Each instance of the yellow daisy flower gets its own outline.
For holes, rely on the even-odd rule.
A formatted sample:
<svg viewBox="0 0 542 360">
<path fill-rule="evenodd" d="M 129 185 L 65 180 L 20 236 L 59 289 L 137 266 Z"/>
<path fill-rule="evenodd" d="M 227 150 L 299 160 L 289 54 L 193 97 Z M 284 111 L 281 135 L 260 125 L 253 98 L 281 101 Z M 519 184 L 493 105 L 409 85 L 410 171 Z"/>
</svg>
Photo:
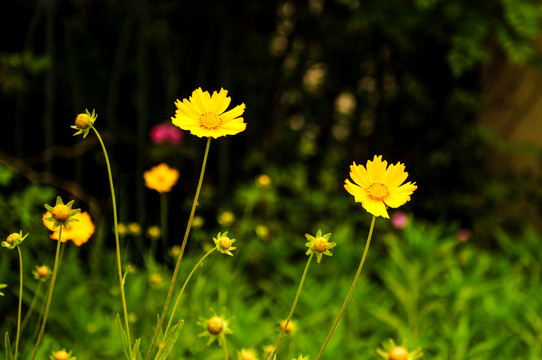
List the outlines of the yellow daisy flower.
<svg viewBox="0 0 542 360">
<path fill-rule="evenodd" d="M 417 188 L 416 183 L 409 182 L 401 185 L 406 179 L 409 174 L 404 171 L 405 165 L 400 163 L 388 165 L 387 161 L 382 161 L 382 156 L 374 156 L 373 161 L 368 160 L 366 168 L 362 165 L 358 165 L 354 162 L 350 167 L 350 175 L 354 183 L 346 178 L 344 188 L 355 197 L 355 201 L 361 203 L 364 209 L 375 216 L 381 216 L 389 219 L 387 207 L 397 208 L 410 200 L 410 196 Z"/>
<path fill-rule="evenodd" d="M 210 137 L 217 138 L 223 136 L 236 134 L 245 130 L 246 126 L 241 116 L 245 109 L 245 104 L 243 103 L 226 112 L 225 111 L 231 102 L 231 98 L 227 96 L 228 91 L 221 88 L 220 92 L 213 92 L 212 96 L 207 92 L 198 87 L 192 94 L 189 99 L 177 100 L 175 104 L 177 108 L 175 116 L 171 118 L 174 125 L 184 130 L 188 130 L 194 135 L 201 137 Z"/>
<path fill-rule="evenodd" d="M 159 193 L 170 192 L 172 187 L 176 184 L 179 177 L 179 173 L 177 169 L 171 168 L 165 163 L 162 163 L 158 165 L 145 172 L 143 176 L 145 181 L 145 186 L 150 189 L 158 191 Z"/>
<path fill-rule="evenodd" d="M 76 221 L 70 222 L 70 227 L 68 230 L 63 224 L 61 242 L 65 242 L 71 240 L 78 246 L 86 243 L 93 234 L 95 229 L 95 226 L 89 214 L 85 212 L 78 212 L 71 217 Z M 43 217 L 43 223 L 49 230 L 53 230 L 53 223 L 44 219 L 51 216 L 50 212 L 46 212 Z M 58 240 L 59 234 L 59 228 L 58 226 L 50 236 L 51 239 Z"/>
</svg>

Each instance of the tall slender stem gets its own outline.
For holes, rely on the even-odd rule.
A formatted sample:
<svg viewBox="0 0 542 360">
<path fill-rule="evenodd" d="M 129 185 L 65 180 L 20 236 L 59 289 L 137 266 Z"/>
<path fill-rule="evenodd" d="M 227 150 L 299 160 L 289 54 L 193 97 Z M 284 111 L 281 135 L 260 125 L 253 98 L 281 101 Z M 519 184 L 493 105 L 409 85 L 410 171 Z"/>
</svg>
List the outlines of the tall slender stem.
<svg viewBox="0 0 542 360">
<path fill-rule="evenodd" d="M 161 328 L 168 310 L 173 291 L 180 266 L 189 235 L 193 220 L 201 189 L 204 175 L 210 146 L 211 138 L 209 137 L 207 141 L 206 147 L 201 170 L 199 179 L 190 214 L 187 226 L 178 257 L 166 299 L 163 311 L 162 313 L 147 354 L 145 359 L 149 359 L 151 353 L 156 341 L 159 332 Z"/>
<path fill-rule="evenodd" d="M 19 257 L 20 269 L 20 280 L 19 299 L 18 310 L 17 327 L 16 340 L 14 358 L 17 359 L 18 355 L 18 348 L 20 336 L 21 324 L 22 301 L 23 291 L 23 263 L 22 254 L 20 248 L 20 246 L 17 246 L 18 253 Z"/>
<path fill-rule="evenodd" d="M 226 339 L 224 332 L 223 332 L 219 335 L 221 336 L 224 352 L 224 360 L 228 360 L 228 353 Z"/>
<path fill-rule="evenodd" d="M 192 269 L 185 281 L 178 295 L 171 313 L 168 323 L 164 332 L 164 339 L 166 338 L 169 330 L 171 326 L 177 307 L 187 285 L 192 276 L 199 267 L 205 258 L 215 251 L 217 247 L 214 247 L 204 255 L 200 259 L 195 265 Z M 154 359 L 158 359 L 164 348 L 162 345 L 165 343 L 161 342 L 159 348 L 159 350 Z"/>
<path fill-rule="evenodd" d="M 168 237 L 168 217 L 167 194 L 165 193 L 160 193 L 160 202 L 161 212 L 160 216 L 161 218 L 161 234 L 163 250 L 163 254 L 166 254 L 167 245 Z"/>
<path fill-rule="evenodd" d="M 61 241 L 62 231 L 63 225 L 60 225 L 59 229 L 59 233 L 54 262 L 53 272 L 49 289 L 48 296 L 44 313 L 42 323 L 36 344 L 33 352 L 32 359 L 33 360 L 35 359 L 39 346 L 43 336 L 47 320 L 55 283 L 57 274 L 58 272 L 60 248 L 61 248 Z"/>
<path fill-rule="evenodd" d="M 112 203 L 114 226 L 115 239 L 116 247 L 117 269 L 121 294 L 121 297 L 125 329 L 128 345 L 128 350 L 131 359 L 131 341 L 127 308 L 122 271 L 121 259 L 120 244 L 118 230 L 117 210 L 115 192 L 113 182 L 111 167 L 107 151 L 100 135 L 96 129 L 92 127 L 100 143 L 104 153 L 104 157 L 106 162 L 109 180 Z"/>
<path fill-rule="evenodd" d="M 308 270 L 312 259 L 314 255 L 314 251 L 309 257 L 306 264 L 295 298 L 293 303 L 288 317 L 283 327 L 277 343 L 274 348 L 271 354 L 269 355 L 268 360 L 272 360 L 277 353 L 281 341 L 291 320 L 301 293 Z"/>
<path fill-rule="evenodd" d="M 336 328 L 341 318 L 350 299 L 358 280 L 359 280 L 360 274 L 364 264 L 369 247 L 372 236 L 373 231 L 376 217 L 373 215 L 367 240 L 365 246 L 361 261 L 348 294 L 336 319 L 325 341 L 325 342 L 317 356 L 316 360 L 320 359 L 324 351 Z"/>
</svg>

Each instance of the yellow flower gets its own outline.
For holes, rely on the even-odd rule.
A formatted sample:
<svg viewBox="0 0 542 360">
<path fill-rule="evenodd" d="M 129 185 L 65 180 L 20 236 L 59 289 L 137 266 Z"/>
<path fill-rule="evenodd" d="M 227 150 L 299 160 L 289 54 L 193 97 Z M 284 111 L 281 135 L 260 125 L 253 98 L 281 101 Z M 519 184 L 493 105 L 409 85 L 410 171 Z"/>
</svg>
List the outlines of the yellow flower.
<svg viewBox="0 0 542 360">
<path fill-rule="evenodd" d="M 406 342 L 404 341 L 400 346 L 395 344 L 394 340 L 390 339 L 388 345 L 384 344 L 383 349 L 377 349 L 377 353 L 385 360 L 415 360 L 420 358 L 424 355 L 420 347 L 414 350 L 408 351 L 406 347 Z"/>
<path fill-rule="evenodd" d="M 141 226 L 136 222 L 130 222 L 127 227 L 127 231 L 130 235 L 135 236 L 139 236 L 141 233 Z"/>
<path fill-rule="evenodd" d="M 287 334 L 295 331 L 296 326 L 293 321 L 289 321 L 287 327 L 286 324 L 287 319 L 283 320 L 279 323 L 279 327 L 281 331 L 284 330 L 285 325 L 286 327 L 286 328 L 285 333 Z"/>
<path fill-rule="evenodd" d="M 375 156 L 372 161 L 368 160 L 366 168 L 362 165 L 358 165 L 354 162 L 350 167 L 350 175 L 355 184 L 346 179 L 344 187 L 349 193 L 355 197 L 355 201 L 361 203 L 364 209 L 375 216 L 381 216 L 389 219 L 387 207 L 397 208 L 410 200 L 410 196 L 417 188 L 416 183 L 409 182 L 401 185 L 406 179 L 409 174 L 404 171 L 405 167 L 402 163 L 387 165 L 387 161 L 382 161 L 382 156 Z"/>
<path fill-rule="evenodd" d="M 159 227 L 155 226 L 150 226 L 147 230 L 147 235 L 151 240 L 155 240 L 159 239 L 161 235 L 161 231 Z"/>
<path fill-rule="evenodd" d="M 225 211 L 221 214 L 220 214 L 217 220 L 220 225 L 227 226 L 231 225 L 234 221 L 235 219 L 235 215 L 230 211 Z"/>
<path fill-rule="evenodd" d="M 206 319 L 200 317 L 198 324 L 206 330 L 197 336 L 209 336 L 209 339 L 206 345 L 210 345 L 215 339 L 218 339 L 219 345 L 222 345 L 222 336 L 234 333 L 229 327 L 229 323 L 234 318 L 226 319 L 225 314 L 225 310 L 224 308 L 219 316 L 215 314 L 214 310 L 210 309 L 212 316 Z"/>
<path fill-rule="evenodd" d="M 67 240 L 71 240 L 78 246 L 86 243 L 93 234 L 95 229 L 95 227 L 89 214 L 85 212 L 78 212 L 70 217 L 76 221 L 70 222 L 70 228 L 68 229 L 62 224 L 62 233 L 61 242 L 66 242 Z M 53 223 L 44 219 L 51 217 L 51 213 L 47 212 L 43 216 L 44 218 L 43 223 L 49 230 L 53 230 Z M 60 228 L 58 226 L 50 236 L 51 239 L 58 240 Z"/>
<path fill-rule="evenodd" d="M 170 192 L 172 187 L 176 184 L 179 177 L 179 173 L 177 169 L 171 168 L 165 163 L 162 163 L 158 165 L 145 172 L 143 176 L 145 181 L 145 185 L 150 189 L 158 191 L 159 193 Z"/>
<path fill-rule="evenodd" d="M 241 360 L 257 360 L 257 355 L 255 351 L 251 349 L 241 349 L 239 353 L 238 359 Z"/>
<path fill-rule="evenodd" d="M 225 111 L 231 102 L 231 98 L 227 96 L 227 90 L 221 89 L 220 92 L 213 92 L 212 97 L 208 92 L 199 88 L 193 91 L 189 99 L 177 100 L 175 104 L 177 108 L 175 116 L 171 118 L 173 124 L 184 130 L 188 130 L 194 135 L 201 137 L 210 137 L 217 138 L 223 136 L 236 134 L 245 130 L 246 126 L 241 116 L 245 109 L 245 104 L 243 103 L 226 112 Z"/>
</svg>

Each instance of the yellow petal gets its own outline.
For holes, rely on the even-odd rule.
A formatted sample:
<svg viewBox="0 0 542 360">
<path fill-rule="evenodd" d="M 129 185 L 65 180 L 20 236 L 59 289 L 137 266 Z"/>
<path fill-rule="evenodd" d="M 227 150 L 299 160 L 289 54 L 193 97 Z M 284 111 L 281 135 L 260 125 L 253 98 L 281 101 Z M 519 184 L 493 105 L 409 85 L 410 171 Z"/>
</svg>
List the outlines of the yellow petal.
<svg viewBox="0 0 542 360">
<path fill-rule="evenodd" d="M 391 190 L 389 196 L 385 200 L 385 202 L 389 207 L 396 208 L 403 205 L 410 200 L 410 196 L 417 188 L 416 184 L 410 182 Z"/>
<path fill-rule="evenodd" d="M 361 202 L 364 209 L 368 212 L 375 216 L 381 216 L 385 218 L 389 218 L 389 216 L 386 209 L 386 205 L 381 201 L 373 200 L 368 196 L 364 198 L 363 197 Z"/>
<path fill-rule="evenodd" d="M 374 155 L 373 161 L 367 161 L 367 171 L 372 184 L 374 182 L 378 183 L 382 183 L 382 180 L 385 174 L 387 165 L 387 161 L 382 161 L 382 155 L 378 156 Z"/>
<path fill-rule="evenodd" d="M 391 190 L 398 187 L 405 181 L 408 176 L 408 173 L 404 172 L 405 167 L 404 164 L 398 163 L 394 165 L 392 163 L 386 171 L 382 179 L 382 183 L 386 185 Z"/>
<path fill-rule="evenodd" d="M 371 182 L 368 174 L 367 171 L 363 165 L 358 165 L 354 162 L 350 167 L 351 172 L 350 173 L 351 178 L 355 181 L 354 182 L 363 187 L 367 187 L 370 186 Z"/>
<path fill-rule="evenodd" d="M 186 116 L 191 117 L 195 119 L 199 119 L 200 118 L 202 113 L 197 111 L 192 103 L 191 104 L 188 100 L 184 99 L 183 102 L 178 101 L 174 104 L 176 105 L 178 109 L 176 113 L 179 112 Z"/>
<path fill-rule="evenodd" d="M 363 188 L 355 184 L 354 184 L 347 179 L 346 178 L 344 186 L 347 191 L 352 195 L 354 196 L 355 202 L 360 202 L 361 204 L 362 200 L 361 199 L 368 196 L 367 191 Z"/>
<path fill-rule="evenodd" d="M 208 95 L 208 91 L 203 92 L 202 88 L 197 88 L 199 89 L 194 90 L 191 97 L 189 98 L 189 102 L 194 105 L 195 109 L 199 114 L 204 114 L 202 113 L 208 112 L 204 98 L 206 92 Z"/>
<path fill-rule="evenodd" d="M 225 122 L 230 121 L 240 116 L 244 113 L 245 107 L 246 107 L 244 103 L 241 103 L 243 104 L 237 106 L 230 110 L 224 113 L 220 116 L 223 121 Z"/>
<path fill-rule="evenodd" d="M 223 113 L 228 107 L 231 101 L 231 98 L 227 96 L 228 91 L 221 88 L 220 92 L 213 92 L 211 99 L 213 103 L 212 107 L 214 112 L 219 115 Z"/>
</svg>

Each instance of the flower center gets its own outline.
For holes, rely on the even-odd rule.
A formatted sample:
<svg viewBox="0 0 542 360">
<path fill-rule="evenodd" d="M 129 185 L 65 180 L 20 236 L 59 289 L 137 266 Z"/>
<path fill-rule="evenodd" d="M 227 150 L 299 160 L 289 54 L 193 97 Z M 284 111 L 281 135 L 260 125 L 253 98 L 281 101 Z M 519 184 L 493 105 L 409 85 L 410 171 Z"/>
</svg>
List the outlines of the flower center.
<svg viewBox="0 0 542 360">
<path fill-rule="evenodd" d="M 379 183 L 374 183 L 367 187 L 367 190 L 371 199 L 379 201 L 389 196 L 389 191 L 387 186 L 383 184 Z"/>
<path fill-rule="evenodd" d="M 224 250 L 228 250 L 231 246 L 231 240 L 227 237 L 222 237 L 220 240 L 220 245 Z"/>
<path fill-rule="evenodd" d="M 90 118 L 85 114 L 80 114 L 76 117 L 75 122 L 75 126 L 79 129 L 83 130 L 88 128 L 90 124 Z"/>
<path fill-rule="evenodd" d="M 224 324 L 223 320 L 219 317 L 215 316 L 215 317 L 210 318 L 207 323 L 206 326 L 207 331 L 212 335 L 216 335 L 220 334 L 223 330 L 224 328 Z"/>
<path fill-rule="evenodd" d="M 199 120 L 201 126 L 204 127 L 209 130 L 216 128 L 221 125 L 222 121 L 220 117 L 213 112 L 207 112 L 202 115 Z"/>
<path fill-rule="evenodd" d="M 329 244 L 327 240 L 324 238 L 321 237 L 316 239 L 315 240 L 313 244 L 314 250 L 320 253 L 321 253 L 325 252 L 328 248 Z"/>
</svg>

